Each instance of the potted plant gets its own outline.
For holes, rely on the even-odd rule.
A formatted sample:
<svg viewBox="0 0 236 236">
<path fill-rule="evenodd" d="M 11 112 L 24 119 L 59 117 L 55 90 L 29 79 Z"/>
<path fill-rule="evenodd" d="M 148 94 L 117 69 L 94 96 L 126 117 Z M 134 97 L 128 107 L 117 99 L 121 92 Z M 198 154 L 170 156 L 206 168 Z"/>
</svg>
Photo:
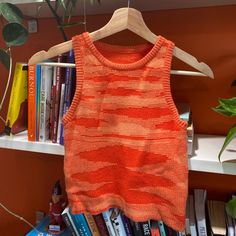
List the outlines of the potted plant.
<svg viewBox="0 0 236 236">
<path fill-rule="evenodd" d="M 231 117 L 236 116 L 236 97 L 231 97 L 233 98 L 223 99 L 219 99 L 219 105 L 212 109 L 222 115 L 229 117 Z M 222 154 L 225 149 L 229 144 L 236 136 L 236 124 L 235 122 L 228 132 L 220 151 L 218 155 L 219 162 Z M 232 199 L 226 203 L 226 210 L 228 214 L 232 217 L 236 219 L 236 198 L 234 198 Z M 236 82 L 235 80 L 232 84 L 232 86 L 236 86 Z"/>
<path fill-rule="evenodd" d="M 5 90 L 0 101 L 0 113 L 5 100 L 8 88 L 10 83 L 12 68 L 11 47 L 14 46 L 20 46 L 24 44 L 27 40 L 28 36 L 28 32 L 26 28 L 24 26 L 22 22 L 23 20 L 23 15 L 19 8 L 12 4 L 8 3 L 0 3 L 0 16 L 2 24 L 2 35 L 3 41 L 5 45 L 1 45 L 0 52 L 0 61 L 5 67 L 9 72 L 8 78 L 6 84 Z M 0 119 L 5 123 L 5 122 L 4 118 L 0 115 Z"/>
</svg>

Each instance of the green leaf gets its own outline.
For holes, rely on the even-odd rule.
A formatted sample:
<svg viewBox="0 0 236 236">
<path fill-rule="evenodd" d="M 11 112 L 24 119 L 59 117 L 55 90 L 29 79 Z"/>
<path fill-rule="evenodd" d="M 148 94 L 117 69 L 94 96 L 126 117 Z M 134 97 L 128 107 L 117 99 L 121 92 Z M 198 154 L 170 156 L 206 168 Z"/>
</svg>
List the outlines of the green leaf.
<svg viewBox="0 0 236 236">
<path fill-rule="evenodd" d="M 0 60 L 3 65 L 9 70 L 10 66 L 10 57 L 8 53 L 3 49 L 0 49 Z"/>
<path fill-rule="evenodd" d="M 233 113 L 226 110 L 225 109 L 225 108 L 220 105 L 216 106 L 218 107 L 212 108 L 215 112 L 216 112 L 226 116 L 233 116 L 234 114 Z"/>
<path fill-rule="evenodd" d="M 6 20 L 10 22 L 14 22 L 21 23 L 22 21 L 23 15 L 20 9 L 16 6 L 12 4 L 8 3 L 0 3 L 0 11 L 3 16 Z"/>
<path fill-rule="evenodd" d="M 234 98 L 226 99 L 219 99 L 219 103 L 226 111 L 230 112 L 234 115 L 236 115 L 236 97 L 232 97 Z"/>
<path fill-rule="evenodd" d="M 226 137 L 223 145 L 218 155 L 218 158 L 220 162 L 220 158 L 223 152 L 228 145 L 236 136 L 236 125 L 235 123 L 229 131 Z"/>
<path fill-rule="evenodd" d="M 231 217 L 236 218 L 236 199 L 234 199 L 230 200 L 230 201 L 226 203 L 226 211 Z"/>
<path fill-rule="evenodd" d="M 16 23 L 9 23 L 3 27 L 3 32 L 2 30 L 3 37 L 8 46 L 18 46 L 23 45 L 26 41 L 28 37 L 28 33 L 27 29 L 20 24 Z"/>
</svg>

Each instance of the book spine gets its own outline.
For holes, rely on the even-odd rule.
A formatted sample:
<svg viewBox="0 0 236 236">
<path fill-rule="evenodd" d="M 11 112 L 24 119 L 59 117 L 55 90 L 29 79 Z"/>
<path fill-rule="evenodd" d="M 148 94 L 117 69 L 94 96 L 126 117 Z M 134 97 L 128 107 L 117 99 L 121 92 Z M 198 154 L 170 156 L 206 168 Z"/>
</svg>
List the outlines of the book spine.
<svg viewBox="0 0 236 236">
<path fill-rule="evenodd" d="M 5 132 L 9 135 L 10 133 L 15 134 L 26 129 L 27 129 L 27 91 L 28 75 L 27 77 L 28 71 L 28 66 L 25 64 L 20 63 L 16 63 L 13 79 L 13 81 L 10 98 L 7 115 Z"/>
<path fill-rule="evenodd" d="M 56 79 L 55 90 L 53 96 L 54 101 L 53 106 L 54 104 L 53 115 L 53 123 L 52 138 L 52 142 L 55 143 L 57 142 L 57 136 L 58 124 L 59 114 L 60 100 L 61 84 L 64 83 L 65 83 L 65 78 L 64 71 L 65 73 L 65 68 L 60 67 L 56 67 Z M 59 55 L 58 58 L 58 62 L 64 62 L 64 58 L 66 58 L 62 55 Z"/>
<path fill-rule="evenodd" d="M 28 75 L 28 140 L 31 141 L 36 141 L 36 65 L 31 65 L 29 66 Z"/>
<path fill-rule="evenodd" d="M 127 218 L 123 213 L 121 213 L 121 217 L 124 227 L 125 231 L 127 235 L 128 236 L 133 236 L 133 235 L 129 219 L 128 220 L 128 216 Z"/>
<path fill-rule="evenodd" d="M 36 141 L 39 141 L 39 135 L 40 119 L 40 95 L 41 79 L 41 67 L 40 65 L 36 65 Z"/>
<path fill-rule="evenodd" d="M 141 228 L 141 224 L 140 226 L 139 222 L 135 222 L 131 220 L 130 221 L 130 222 L 132 229 L 134 235 L 137 236 L 143 236 L 143 232 Z"/>
<path fill-rule="evenodd" d="M 57 143 L 60 143 L 60 137 L 61 133 L 62 121 L 63 112 L 64 96 L 65 90 L 65 86 L 64 82 L 61 86 L 61 90 L 60 105 L 59 113 L 58 124 L 57 139 Z"/>
<path fill-rule="evenodd" d="M 165 231 L 164 224 L 162 221 L 158 221 L 158 225 L 160 234 L 160 236 L 167 236 Z"/>
<path fill-rule="evenodd" d="M 206 194 L 206 190 L 200 189 L 194 189 L 194 201 L 195 211 L 197 223 L 198 235 L 201 236 L 207 236 L 206 218 L 205 214 Z"/>
<path fill-rule="evenodd" d="M 125 236 L 127 235 L 124 227 L 120 213 L 120 211 L 115 217 L 111 218 L 111 219 L 113 226 L 115 232 L 117 236 Z"/>
<path fill-rule="evenodd" d="M 193 236 L 197 236 L 196 220 L 195 215 L 194 200 L 194 199 L 193 195 L 189 195 L 189 221 L 190 235 Z"/>
<path fill-rule="evenodd" d="M 51 94 L 52 80 L 52 76 L 53 68 L 50 66 L 42 66 L 41 69 L 41 87 L 40 106 L 40 124 L 39 137 L 39 141 L 45 141 L 49 139 L 49 122 L 50 110 Z"/>
<path fill-rule="evenodd" d="M 88 225 L 93 236 L 100 236 L 100 234 L 98 230 L 98 228 L 95 221 L 93 217 L 90 213 L 84 213 L 84 215 L 86 219 Z"/>
<path fill-rule="evenodd" d="M 148 221 L 144 222 L 139 222 L 141 226 L 142 232 L 143 230 L 143 235 L 146 236 L 151 236 L 151 233 Z"/>
<path fill-rule="evenodd" d="M 83 214 L 71 214 L 73 220 L 78 231 L 80 236 L 92 236 L 91 232 L 85 218 Z"/>
<path fill-rule="evenodd" d="M 110 209 L 102 213 L 107 229 L 110 236 L 117 236 L 114 230 L 113 225 L 110 218 L 111 213 L 110 213 L 112 209 Z"/>
<path fill-rule="evenodd" d="M 150 220 L 150 225 L 151 235 L 154 236 L 160 236 L 159 228 L 158 225 L 158 221 L 154 220 Z"/>
<path fill-rule="evenodd" d="M 75 68 L 66 67 L 65 78 L 65 91 L 63 109 L 63 116 L 67 112 L 70 106 L 72 100 L 72 96 L 73 90 L 75 86 L 74 82 L 75 80 Z M 62 122 L 60 132 L 60 138 L 59 143 L 62 145 L 64 145 L 64 127 Z M 71 50 L 68 55 L 67 60 L 68 63 L 74 63 L 74 55 L 73 50 Z"/>
<path fill-rule="evenodd" d="M 93 215 L 93 217 L 95 221 L 99 231 L 102 236 L 109 236 L 107 229 L 102 213 L 101 214 Z"/>
<path fill-rule="evenodd" d="M 77 230 L 76 229 L 76 228 L 71 217 L 68 213 L 67 211 L 66 213 L 62 213 L 62 216 L 64 221 L 66 225 L 69 229 L 71 233 L 72 236 L 80 236 Z"/>
</svg>

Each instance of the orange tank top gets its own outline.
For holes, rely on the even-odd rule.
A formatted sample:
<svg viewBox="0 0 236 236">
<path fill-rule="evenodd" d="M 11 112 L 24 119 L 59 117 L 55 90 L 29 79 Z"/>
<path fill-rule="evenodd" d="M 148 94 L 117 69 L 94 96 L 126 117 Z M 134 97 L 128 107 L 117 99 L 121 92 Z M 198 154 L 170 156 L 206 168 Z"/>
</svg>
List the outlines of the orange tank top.
<svg viewBox="0 0 236 236">
<path fill-rule="evenodd" d="M 64 167 L 66 187 L 69 203 L 73 213 L 89 212 L 93 214 L 98 214 L 112 207 L 120 208 L 130 218 L 135 221 L 161 220 L 174 229 L 180 231 L 184 229 L 185 223 L 185 209 L 188 185 L 188 178 L 186 130 L 187 123 L 180 119 L 171 95 L 170 84 L 170 69 L 174 44 L 160 35 L 154 45 L 148 43 L 135 46 L 123 46 L 111 45 L 100 42 L 93 42 L 87 32 L 74 37 L 72 40 L 76 64 L 76 90 L 71 106 L 63 119 L 65 131 L 64 135 L 65 153 Z"/>
</svg>

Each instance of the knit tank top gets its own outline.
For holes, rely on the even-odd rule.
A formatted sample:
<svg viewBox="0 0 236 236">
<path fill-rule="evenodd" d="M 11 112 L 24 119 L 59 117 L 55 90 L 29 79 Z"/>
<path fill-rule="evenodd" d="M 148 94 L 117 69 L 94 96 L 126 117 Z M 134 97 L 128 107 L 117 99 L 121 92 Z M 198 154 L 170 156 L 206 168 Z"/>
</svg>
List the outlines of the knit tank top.
<svg viewBox="0 0 236 236">
<path fill-rule="evenodd" d="M 87 32 L 71 38 L 75 56 L 76 68 L 76 90 L 71 106 L 63 118 L 64 126 L 64 139 L 65 151 L 64 168 L 66 187 L 69 203 L 73 213 L 89 212 L 96 215 L 113 207 L 121 208 L 126 216 L 135 221 L 162 220 L 173 229 L 181 231 L 185 226 L 185 208 L 187 195 L 188 179 L 186 129 L 187 123 L 180 119 L 171 95 L 170 84 L 170 68 L 174 44 L 160 35 L 154 45 L 149 43 L 135 46 L 125 46 L 111 45 L 100 42 L 93 42 Z"/>
</svg>

